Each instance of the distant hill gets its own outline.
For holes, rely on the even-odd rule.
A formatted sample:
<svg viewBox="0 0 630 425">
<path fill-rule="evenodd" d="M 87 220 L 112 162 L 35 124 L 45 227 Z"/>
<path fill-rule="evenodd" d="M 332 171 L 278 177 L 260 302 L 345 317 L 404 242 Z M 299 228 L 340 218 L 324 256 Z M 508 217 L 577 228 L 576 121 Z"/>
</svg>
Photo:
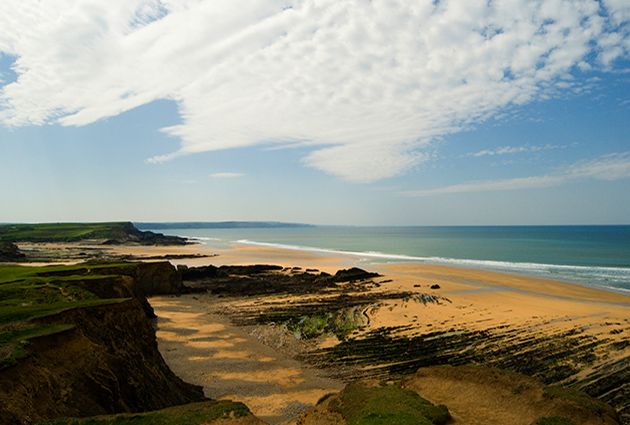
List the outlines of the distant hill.
<svg viewBox="0 0 630 425">
<path fill-rule="evenodd" d="M 10 224 L 0 225 L 0 241 L 7 242 L 74 242 L 92 240 L 107 244 L 129 244 L 152 245 L 185 245 L 187 239 L 175 236 L 166 236 L 162 234 L 148 231 L 140 231 L 130 222 L 112 222 L 110 223 L 50 223 L 28 224 Z"/>
<path fill-rule="evenodd" d="M 152 223 L 144 222 L 134 223 L 138 229 L 144 229 L 161 230 L 168 229 L 219 229 L 242 228 L 288 228 L 313 227 L 314 225 L 298 223 L 270 222 L 242 221 L 223 221 L 221 222 L 164 222 Z"/>
</svg>

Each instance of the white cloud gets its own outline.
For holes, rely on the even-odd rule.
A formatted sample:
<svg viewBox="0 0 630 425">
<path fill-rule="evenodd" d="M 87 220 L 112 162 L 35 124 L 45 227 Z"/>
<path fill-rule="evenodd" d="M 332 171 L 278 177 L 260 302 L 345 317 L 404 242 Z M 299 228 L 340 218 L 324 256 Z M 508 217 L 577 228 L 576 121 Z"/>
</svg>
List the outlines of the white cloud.
<svg viewBox="0 0 630 425">
<path fill-rule="evenodd" d="M 218 173 L 214 173 L 210 174 L 210 177 L 215 178 L 233 178 L 240 177 L 244 175 L 243 173 L 235 172 L 216 172 Z"/>
<path fill-rule="evenodd" d="M 472 181 L 430 189 L 401 192 L 404 195 L 410 197 L 420 197 L 445 194 L 479 192 L 510 190 L 541 188 L 557 186 L 574 181 L 588 179 L 611 181 L 630 178 L 630 151 L 602 156 L 594 160 L 582 161 L 560 169 L 554 174 L 495 180 Z"/>
<path fill-rule="evenodd" d="M 566 145 L 555 145 L 547 144 L 545 145 L 534 145 L 512 146 L 506 146 L 500 147 L 493 149 L 486 149 L 470 153 L 465 156 L 476 157 L 490 156 L 503 155 L 525 153 L 529 153 L 545 151 L 549 150 L 562 149 L 566 148 Z"/>
<path fill-rule="evenodd" d="M 3 86 L 0 92 L 0 122 L 9 127 L 54 122 L 71 126 L 86 125 L 158 99 L 176 100 L 183 123 L 163 130 L 179 139 L 181 146 L 175 153 L 153 157 L 153 163 L 198 152 L 273 143 L 309 145 L 312 150 L 303 163 L 351 181 L 372 181 L 399 174 L 424 160 L 423 148 L 434 139 L 504 111 L 506 107 L 556 95 L 559 91 L 579 89 L 579 84 L 570 74 L 574 68 L 612 67 L 616 58 L 629 54 L 628 3 L 621 0 L 557 0 L 450 1 L 374 0 L 61 0 L 42 2 L 36 0 L 4 0 L 0 23 L 0 51 L 16 56 L 17 81 Z"/>
</svg>

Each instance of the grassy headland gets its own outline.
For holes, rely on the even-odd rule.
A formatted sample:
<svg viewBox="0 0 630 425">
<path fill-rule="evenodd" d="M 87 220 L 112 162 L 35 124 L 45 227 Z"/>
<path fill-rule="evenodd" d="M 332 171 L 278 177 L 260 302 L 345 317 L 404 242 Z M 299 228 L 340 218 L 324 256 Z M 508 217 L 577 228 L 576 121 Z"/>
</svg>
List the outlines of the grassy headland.
<svg viewBox="0 0 630 425">
<path fill-rule="evenodd" d="M 108 223 L 52 223 L 30 224 L 12 224 L 0 225 L 0 241 L 9 242 L 55 242 L 59 243 L 68 242 L 95 241 L 99 243 L 112 244 L 168 245 L 181 245 L 186 244 L 186 238 L 165 235 L 148 231 L 140 231 L 130 222 L 110 222 Z"/>
<path fill-rule="evenodd" d="M 72 324 L 45 324 L 36 320 L 70 309 L 108 304 L 122 301 L 126 298 L 102 298 L 87 286 L 87 281 L 94 282 L 117 279 L 111 272 L 112 268 L 134 267 L 130 264 L 106 264 L 108 265 L 76 266 L 26 267 L 11 265 L 0 265 L 0 369 L 13 364 L 28 353 L 27 346 L 29 339 L 36 337 L 59 332 L 72 328 Z"/>
<path fill-rule="evenodd" d="M 154 314 L 144 295 L 178 293 L 181 289 L 181 279 L 174 267 L 165 262 L 149 263 L 114 262 L 104 263 L 35 267 L 0 265 L 0 423 L 32 424 L 40 420 L 65 416 L 83 416 L 155 410 L 179 404 L 204 400 L 201 388 L 182 382 L 166 365 L 158 350 L 152 321 Z"/>
</svg>

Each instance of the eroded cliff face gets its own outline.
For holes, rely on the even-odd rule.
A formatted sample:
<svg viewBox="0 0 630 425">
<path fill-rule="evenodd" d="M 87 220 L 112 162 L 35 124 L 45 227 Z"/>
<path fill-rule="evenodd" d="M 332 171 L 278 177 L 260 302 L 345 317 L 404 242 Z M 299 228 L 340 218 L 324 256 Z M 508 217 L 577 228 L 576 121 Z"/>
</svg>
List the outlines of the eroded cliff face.
<svg viewBox="0 0 630 425">
<path fill-rule="evenodd" d="M 176 269 L 168 262 L 150 262 L 138 264 L 134 277 L 136 282 L 136 288 L 143 296 L 154 295 L 158 295 L 179 294 L 185 290 L 182 280 L 181 272 Z"/>
<path fill-rule="evenodd" d="M 30 356 L 0 373 L 0 398 L 3 402 L 0 408 L 0 424 L 30 424 L 44 419 L 66 416 L 78 417 L 121 412 L 135 412 L 159 409 L 169 406 L 203 400 L 204 396 L 201 388 L 182 381 L 168 368 L 158 350 L 154 329 L 137 299 L 131 299 L 114 304 L 68 311 L 42 320 L 47 323 L 72 323 L 74 328 L 64 332 L 30 340 Z"/>
<path fill-rule="evenodd" d="M 13 365 L 0 370 L 0 424 L 32 424 L 46 419 L 62 417 L 81 417 L 105 414 L 154 410 L 181 404 L 205 400 L 201 387 L 185 383 L 170 370 L 159 353 L 152 321 L 152 310 L 144 297 L 153 293 L 175 293 L 182 284 L 175 269 L 168 263 L 140 264 L 116 275 L 116 267 L 106 270 L 109 275 L 83 280 L 81 273 L 76 284 L 82 285 L 101 298 L 110 300 L 104 305 L 76 308 L 29 320 L 46 325 L 66 325 L 67 329 L 50 335 L 30 338 L 25 346 L 29 354 Z"/>
</svg>

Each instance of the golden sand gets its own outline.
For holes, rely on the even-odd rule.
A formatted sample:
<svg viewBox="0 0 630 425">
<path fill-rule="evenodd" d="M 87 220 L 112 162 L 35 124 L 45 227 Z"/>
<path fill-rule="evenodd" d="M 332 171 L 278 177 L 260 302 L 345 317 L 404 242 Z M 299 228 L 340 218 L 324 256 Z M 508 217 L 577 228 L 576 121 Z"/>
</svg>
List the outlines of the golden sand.
<svg viewBox="0 0 630 425">
<path fill-rule="evenodd" d="M 339 255 L 335 256 L 303 251 L 241 245 L 235 245 L 229 249 L 214 249 L 201 244 L 178 247 L 123 246 L 108 248 L 114 253 L 122 255 L 147 256 L 194 254 L 217 255 L 212 257 L 172 260 L 172 264 L 184 264 L 188 266 L 269 264 L 319 270 L 332 273 L 341 268 L 356 266 L 383 274 L 379 280 L 392 280 L 373 291 L 403 291 L 438 295 L 446 300 L 438 304 L 396 300 L 384 301 L 368 309 L 369 329 L 411 325 L 406 331 L 413 334 L 454 329 L 487 330 L 506 325 L 534 335 L 553 335 L 575 329 L 590 337 L 612 341 L 627 337 L 630 332 L 630 296 L 583 286 L 527 276 L 427 264 L 364 264 L 356 257 Z M 273 423 L 279 423 L 291 419 L 306 406 L 315 404 L 322 395 L 342 388 L 342 383 L 296 361 L 269 342 L 256 337 L 250 329 L 233 326 L 225 312 L 232 309 L 256 306 L 256 299 L 235 299 L 229 300 L 189 295 L 180 298 L 157 297 L 150 300 L 160 318 L 158 334 L 160 349 L 171 368 L 186 381 L 203 385 L 208 396 L 215 398 L 228 398 L 245 402 L 254 414 Z M 285 295 L 265 297 L 265 303 L 287 303 L 295 300 Z M 630 357 L 630 349 L 624 348 L 609 355 L 617 358 Z M 321 346 L 330 346 L 336 343 L 335 337 L 320 340 Z M 436 283 L 440 289 L 430 289 Z"/>
</svg>

